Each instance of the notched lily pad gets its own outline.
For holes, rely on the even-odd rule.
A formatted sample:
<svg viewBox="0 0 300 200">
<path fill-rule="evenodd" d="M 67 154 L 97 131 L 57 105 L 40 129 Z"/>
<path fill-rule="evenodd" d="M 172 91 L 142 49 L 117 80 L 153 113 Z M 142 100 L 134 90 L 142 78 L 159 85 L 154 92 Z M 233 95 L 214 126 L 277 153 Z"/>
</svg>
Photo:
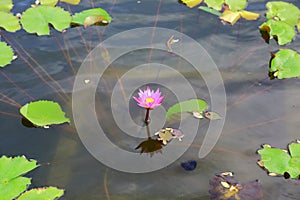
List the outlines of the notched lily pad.
<svg viewBox="0 0 300 200">
<path fill-rule="evenodd" d="M 9 200 L 13 199 L 18 196 L 27 189 L 28 185 L 30 185 L 31 181 L 31 179 L 26 177 L 22 177 L 23 174 L 25 174 L 34 169 L 38 166 L 35 160 L 27 160 L 25 156 L 20 156 L 12 158 L 11 157 L 9 158 L 3 155 L 0 159 L 0 196 L 4 200 Z"/>
<path fill-rule="evenodd" d="M 209 192 L 211 196 L 211 200 L 244 200 L 261 200 L 263 197 L 263 193 L 262 186 L 258 180 L 251 181 L 244 183 L 240 183 L 236 180 L 234 179 L 233 174 L 234 173 L 229 172 L 225 172 L 223 173 L 217 174 L 212 178 L 210 180 L 210 188 Z"/>
<path fill-rule="evenodd" d="M 19 200 L 34 200 L 41 199 L 54 200 L 64 195 L 64 190 L 56 188 L 57 187 L 45 187 L 43 188 L 38 188 L 32 189 L 22 194 L 18 199 Z"/>
<path fill-rule="evenodd" d="M 272 78 L 276 78 L 280 79 L 287 78 L 292 78 L 300 76 L 300 55 L 296 51 L 289 49 L 282 49 L 277 52 L 278 53 L 272 54 L 272 56 L 270 62 L 269 76 Z"/>
<path fill-rule="evenodd" d="M 33 7 L 26 10 L 23 14 L 21 18 L 21 23 L 23 27 L 23 29 L 29 33 L 35 33 L 38 35 L 49 35 L 50 31 L 49 24 L 51 24 L 56 30 L 61 31 L 62 31 L 69 27 L 71 22 L 71 17 L 69 13 L 63 9 L 58 7 L 44 6 L 36 6 L 38 7 Z"/>
<path fill-rule="evenodd" d="M 50 126 L 48 125 L 56 124 L 60 124 L 65 123 L 71 121 L 69 119 L 65 117 L 65 113 L 62 110 L 59 104 L 55 102 L 43 100 L 33 102 L 25 104 L 25 105 L 20 108 L 20 113 L 27 119 L 36 126 L 41 127 Z"/>
<path fill-rule="evenodd" d="M 246 7 L 247 3 L 247 0 L 225 0 L 225 4 L 227 4 L 228 5 L 230 10 L 235 11 L 242 10 Z"/>
<path fill-rule="evenodd" d="M 166 114 L 166 117 L 168 121 L 170 120 L 172 115 L 179 113 L 185 112 L 189 112 L 191 113 L 195 111 L 201 113 L 207 109 L 208 104 L 204 100 L 200 99 L 193 99 L 188 101 L 180 102 L 175 104 L 169 108 Z"/>
<path fill-rule="evenodd" d="M 2 11 L 0 11 L 0 27 L 4 29 L 9 32 L 17 32 L 15 31 L 20 30 L 21 27 L 19 23 L 19 19 L 11 13 L 7 13 Z"/>
<path fill-rule="evenodd" d="M 281 176 L 295 178 L 299 177 L 300 173 L 300 144 L 298 143 L 292 143 L 288 145 L 288 147 L 289 151 L 278 148 L 271 147 L 266 145 L 263 145 L 263 149 L 258 150 L 258 154 L 260 154 L 261 158 L 259 162 L 259 166 L 264 168 L 269 171 L 269 175 L 276 176 L 283 175 Z"/>
<path fill-rule="evenodd" d="M 11 47 L 7 45 L 8 44 L 4 42 L 0 42 L 0 67 L 4 67 L 9 64 L 10 64 L 13 59 L 14 61 L 14 53 Z"/>
<path fill-rule="evenodd" d="M 85 10 L 72 16 L 72 24 L 79 25 L 89 26 L 92 25 L 106 25 L 110 23 L 112 19 L 111 18 L 110 16 L 104 9 L 100 8 L 95 8 L 93 9 Z"/>
</svg>

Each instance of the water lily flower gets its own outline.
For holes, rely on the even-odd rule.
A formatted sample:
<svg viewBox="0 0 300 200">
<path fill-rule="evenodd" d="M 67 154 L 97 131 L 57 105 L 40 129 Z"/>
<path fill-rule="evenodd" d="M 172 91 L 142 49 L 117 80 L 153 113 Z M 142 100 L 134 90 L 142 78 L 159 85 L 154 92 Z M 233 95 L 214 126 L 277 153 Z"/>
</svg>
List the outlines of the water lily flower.
<svg viewBox="0 0 300 200">
<path fill-rule="evenodd" d="M 137 97 L 133 97 L 133 98 L 138 104 L 138 105 L 147 109 L 153 109 L 161 105 L 162 102 L 164 98 L 164 96 L 161 96 L 161 92 L 159 91 L 159 87 L 154 93 L 154 90 L 151 90 L 147 85 L 146 90 L 142 91 L 140 88 L 138 95 L 139 95 L 138 99 Z"/>
</svg>

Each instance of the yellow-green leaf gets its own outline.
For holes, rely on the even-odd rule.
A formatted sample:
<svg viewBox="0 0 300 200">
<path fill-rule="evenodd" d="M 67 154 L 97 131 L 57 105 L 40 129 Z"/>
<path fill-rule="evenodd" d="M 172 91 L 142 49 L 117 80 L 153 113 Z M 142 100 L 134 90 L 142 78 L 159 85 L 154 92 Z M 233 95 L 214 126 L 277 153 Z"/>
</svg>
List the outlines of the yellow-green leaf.
<svg viewBox="0 0 300 200">
<path fill-rule="evenodd" d="M 258 13 L 250 12 L 245 10 L 241 10 L 243 11 L 240 11 L 241 16 L 247 20 L 257 20 L 260 15 Z"/>
<path fill-rule="evenodd" d="M 61 2 L 64 2 L 69 4 L 76 5 L 80 3 L 80 0 L 61 0 Z"/>
<path fill-rule="evenodd" d="M 221 10 L 224 3 L 224 0 L 205 0 L 205 2 L 207 5 L 207 6 L 216 10 Z"/>
<path fill-rule="evenodd" d="M 9 11 L 13 8 L 13 4 L 12 0 L 0 0 L 0 11 L 7 12 L 11 12 Z"/>
<path fill-rule="evenodd" d="M 40 3 L 41 5 L 50 6 L 54 7 L 58 2 L 58 0 L 40 0 Z"/>
<path fill-rule="evenodd" d="M 200 4 L 203 0 L 182 0 L 182 2 L 188 6 L 190 8 L 192 8 Z"/>
<path fill-rule="evenodd" d="M 246 6 L 247 4 L 247 0 L 225 0 L 225 2 L 229 7 L 230 10 L 235 11 L 243 10 Z"/>
<path fill-rule="evenodd" d="M 222 14 L 223 15 L 219 18 L 221 19 L 232 24 L 233 25 L 239 20 L 240 16 L 240 12 L 238 11 L 225 10 Z"/>
<path fill-rule="evenodd" d="M 100 8 L 95 8 L 93 9 L 85 10 L 72 16 L 72 23 L 82 25 L 88 26 L 94 24 L 91 22 L 96 22 L 94 21 L 99 20 L 103 23 L 101 24 L 106 24 L 110 23 L 112 19 L 111 18 L 110 16 L 104 9 Z"/>
<path fill-rule="evenodd" d="M 11 62 L 14 58 L 14 53 L 11 47 L 9 46 L 4 42 L 0 42 L 0 67 L 3 67 L 11 63 Z"/>
<path fill-rule="evenodd" d="M 84 27 L 86 28 L 88 26 L 95 25 L 93 24 L 100 23 L 106 24 L 109 22 L 107 21 L 106 21 L 105 17 L 101 16 L 89 16 L 85 18 L 84 23 Z"/>
<path fill-rule="evenodd" d="M 11 32 L 15 32 L 21 28 L 20 24 L 19 23 L 19 19 L 11 13 L 8 13 L 0 11 L 0 27 L 6 30 L 7 31 Z"/>
</svg>

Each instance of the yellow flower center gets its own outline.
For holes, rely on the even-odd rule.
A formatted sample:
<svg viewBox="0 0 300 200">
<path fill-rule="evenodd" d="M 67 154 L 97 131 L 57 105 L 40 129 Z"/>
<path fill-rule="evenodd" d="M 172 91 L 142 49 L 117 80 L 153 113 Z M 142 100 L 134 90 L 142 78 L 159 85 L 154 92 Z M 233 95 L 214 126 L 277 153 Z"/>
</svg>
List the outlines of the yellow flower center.
<svg viewBox="0 0 300 200">
<path fill-rule="evenodd" d="M 150 103 L 154 102 L 154 99 L 150 97 L 146 98 L 145 102 L 146 100 L 146 103 Z"/>
</svg>

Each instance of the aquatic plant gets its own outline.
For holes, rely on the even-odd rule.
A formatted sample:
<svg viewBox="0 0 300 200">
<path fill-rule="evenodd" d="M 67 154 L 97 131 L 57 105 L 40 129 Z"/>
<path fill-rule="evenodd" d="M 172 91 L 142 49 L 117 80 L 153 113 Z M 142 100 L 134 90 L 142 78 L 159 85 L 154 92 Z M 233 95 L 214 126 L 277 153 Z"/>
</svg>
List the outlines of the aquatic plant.
<svg viewBox="0 0 300 200">
<path fill-rule="evenodd" d="M 50 126 L 48 125 L 56 124 L 60 124 L 68 122 L 70 122 L 70 119 L 66 118 L 64 113 L 61 108 L 59 104 L 55 102 L 45 100 L 41 100 L 39 101 L 31 102 L 26 104 L 20 108 L 20 113 L 35 126 L 40 127 L 48 128 Z"/>
<path fill-rule="evenodd" d="M 19 200 L 38 199 L 47 199 L 52 200 L 56 199 L 60 197 L 64 194 L 64 190 L 54 187 L 50 187 L 36 188 L 26 191 L 28 187 L 31 183 L 31 178 L 25 177 L 23 175 L 31 171 L 39 166 L 36 160 L 29 160 L 24 156 L 10 157 L 2 156 L 0 159 L 0 194 L 1 200 L 8 200 L 15 199 Z"/>
<path fill-rule="evenodd" d="M 264 144 L 262 149 L 258 150 L 258 154 L 261 156 L 261 160 L 257 163 L 263 168 L 264 168 L 269 171 L 269 175 L 272 176 L 285 176 L 286 178 L 291 177 L 291 178 L 295 178 L 299 177 L 300 173 L 300 143 L 298 140 L 295 144 L 295 142 L 289 144 L 288 147 L 288 151 L 283 149 L 271 147 L 270 145 L 266 144 Z"/>
<path fill-rule="evenodd" d="M 147 85 L 146 90 L 144 90 L 144 91 L 140 89 L 138 95 L 140 96 L 138 97 L 133 97 L 133 98 L 138 104 L 140 106 L 147 109 L 146 114 L 145 120 L 144 120 L 147 124 L 149 121 L 149 114 L 150 110 L 160 106 L 164 98 L 164 96 L 161 96 L 161 92 L 160 92 L 158 87 L 155 93 L 153 89 L 152 91 Z"/>
</svg>

